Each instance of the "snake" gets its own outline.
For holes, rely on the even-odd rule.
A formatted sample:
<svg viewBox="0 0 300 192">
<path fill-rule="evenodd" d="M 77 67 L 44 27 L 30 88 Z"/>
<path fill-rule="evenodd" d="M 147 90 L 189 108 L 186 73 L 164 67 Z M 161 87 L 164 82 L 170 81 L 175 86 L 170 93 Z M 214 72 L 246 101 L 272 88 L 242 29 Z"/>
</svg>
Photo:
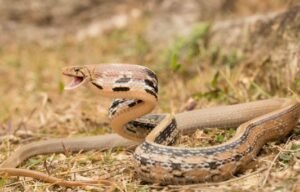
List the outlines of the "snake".
<svg viewBox="0 0 300 192">
<path fill-rule="evenodd" d="M 63 182 L 59 179 L 37 172 L 15 168 L 30 157 L 39 154 L 63 152 L 66 148 L 71 152 L 97 149 L 101 150 L 119 146 L 136 146 L 133 156 L 133 160 L 136 173 L 140 179 L 150 183 L 171 184 L 185 184 L 205 182 L 215 182 L 227 179 L 234 176 L 240 170 L 247 168 L 248 164 L 255 159 L 263 145 L 270 141 L 284 137 L 291 133 L 298 123 L 300 115 L 300 104 L 293 98 L 277 98 L 250 102 L 246 103 L 200 109 L 173 114 L 169 113 L 156 114 L 150 113 L 158 103 L 158 79 L 156 74 L 145 66 L 130 64 L 96 64 L 92 65 L 68 66 L 63 68 L 62 74 L 73 80 L 65 86 L 66 91 L 75 89 L 88 82 L 98 88 L 100 95 L 113 99 L 108 113 L 111 128 L 116 133 L 88 137 L 52 139 L 30 143 L 19 148 L 0 165 L 0 174 L 5 174 L 9 176 L 30 176 L 48 182 L 54 182 L 71 187 L 74 183 Z M 179 135 L 193 132 L 198 129 L 214 127 L 223 128 L 237 127 L 236 132 L 232 138 L 221 144 L 213 146 L 189 148 L 174 146 Z"/>
</svg>

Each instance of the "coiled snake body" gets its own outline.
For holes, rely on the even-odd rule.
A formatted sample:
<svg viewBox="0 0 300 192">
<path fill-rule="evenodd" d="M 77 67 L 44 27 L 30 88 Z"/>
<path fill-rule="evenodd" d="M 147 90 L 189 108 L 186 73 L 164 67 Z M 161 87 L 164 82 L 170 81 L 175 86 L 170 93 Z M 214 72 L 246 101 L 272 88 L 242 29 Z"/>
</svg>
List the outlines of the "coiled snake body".
<svg viewBox="0 0 300 192">
<path fill-rule="evenodd" d="M 300 104 L 293 99 L 275 99 L 259 101 L 249 103 L 198 110 L 171 115 L 167 114 L 147 114 L 153 109 L 157 102 L 158 82 L 155 73 L 149 69 L 139 65 L 117 64 L 105 64 L 101 65 L 87 65 L 75 67 L 67 67 L 63 69 L 63 74 L 74 79 L 65 89 L 73 89 L 81 85 L 85 82 L 90 82 L 99 88 L 101 95 L 114 99 L 109 110 L 109 116 L 111 120 L 111 127 L 120 137 L 115 134 L 85 138 L 43 141 L 38 143 L 34 143 L 17 150 L 15 154 L 3 163 L 0 167 L 14 167 L 27 158 L 35 154 L 57 152 L 63 151 L 61 141 L 70 151 L 87 150 L 133 144 L 131 140 L 142 143 L 134 151 L 134 160 L 137 173 L 143 180 L 168 184 L 181 184 L 223 180 L 231 176 L 237 171 L 246 166 L 256 155 L 262 146 L 267 142 L 285 136 L 293 130 L 297 123 L 300 115 Z M 171 146 L 175 141 L 177 136 L 180 131 L 184 133 L 193 131 L 198 128 L 209 127 L 238 127 L 236 135 L 228 141 L 220 145 L 202 148 L 184 148 Z"/>
</svg>

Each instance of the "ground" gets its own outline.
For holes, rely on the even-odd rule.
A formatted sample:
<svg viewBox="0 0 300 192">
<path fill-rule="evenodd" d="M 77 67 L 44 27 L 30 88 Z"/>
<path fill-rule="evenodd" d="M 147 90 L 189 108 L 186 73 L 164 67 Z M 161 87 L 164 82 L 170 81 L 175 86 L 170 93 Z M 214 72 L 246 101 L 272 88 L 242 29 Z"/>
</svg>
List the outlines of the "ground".
<svg viewBox="0 0 300 192">
<path fill-rule="evenodd" d="M 1 22 L 0 71 L 0 132 L 1 136 L 0 155 L 1 162 L 9 156 L 18 146 L 39 140 L 62 137 L 80 137 L 111 132 L 107 115 L 107 109 L 111 100 L 99 96 L 97 89 L 90 85 L 71 91 L 64 91 L 64 86 L 67 81 L 61 74 L 62 66 L 114 62 L 142 64 L 152 69 L 157 73 L 160 82 L 159 103 L 154 113 L 177 112 L 219 105 L 225 105 L 277 97 L 288 97 L 300 100 L 300 72 L 299 23 L 299 8 L 296 1 L 268 1 L 262 2 L 253 0 L 246 4 L 236 1 L 215 0 L 211 4 L 200 1 L 189 1 L 186 6 L 181 6 L 177 1 L 160 3 L 155 0 L 143 5 L 134 1 L 118 1 L 115 6 L 107 1 L 90 1 L 84 4 L 61 0 L 57 6 L 50 3 L 40 7 L 39 1 L 30 5 L 5 1 L 1 1 L 1 10 L 5 10 L 0 18 Z M 132 162 L 133 149 L 120 148 L 103 151 L 92 151 L 71 154 L 67 152 L 59 154 L 39 155 L 31 158 L 22 164 L 22 168 L 42 171 L 61 178 L 72 180 L 102 179 L 110 181 L 112 185 L 68 189 L 26 178 L 1 178 L 0 185 L 3 191 L 123 191 L 177 191 L 181 190 L 226 191 L 300 191 L 300 129 L 296 128 L 288 137 L 265 145 L 259 155 L 246 171 L 235 176 L 230 180 L 223 182 L 181 186 L 163 186 L 142 182 L 135 173 Z M 218 144 L 227 140 L 234 134 L 234 130 L 205 129 L 188 136 L 181 136 L 177 144 L 192 147 Z M 253 15 L 259 15 L 263 21 L 251 23 L 248 18 Z M 248 23 L 246 33 L 241 23 Z M 179 14 L 183 17 L 175 17 Z"/>
</svg>

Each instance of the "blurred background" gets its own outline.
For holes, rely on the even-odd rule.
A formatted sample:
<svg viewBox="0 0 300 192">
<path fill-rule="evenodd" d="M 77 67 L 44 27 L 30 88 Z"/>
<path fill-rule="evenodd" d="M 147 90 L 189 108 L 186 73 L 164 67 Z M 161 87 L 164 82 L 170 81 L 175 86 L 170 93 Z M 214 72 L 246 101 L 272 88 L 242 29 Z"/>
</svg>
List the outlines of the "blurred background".
<svg viewBox="0 0 300 192">
<path fill-rule="evenodd" d="M 300 91 L 300 32 L 300 2 L 296 0 L 247 0 L 185 0 L 151 0 L 147 1 L 131 0 L 88 0 L 84 1 L 64 0 L 43 1 L 39 0 L 0 0 L 0 136 L 2 140 L 0 160 L 5 159 L 18 145 L 47 138 L 92 135 L 110 132 L 106 115 L 110 100 L 100 97 L 96 88 L 87 85 L 71 91 L 63 91 L 64 85 L 69 81 L 60 75 L 62 66 L 104 63 L 130 63 L 144 65 L 154 70 L 158 75 L 160 81 L 159 104 L 154 112 L 176 112 L 209 106 L 231 104 L 276 97 L 291 97 L 299 99 Z M 233 133 L 220 132 L 221 137 L 212 138 L 212 143 L 222 142 Z M 38 168 L 43 169 L 42 162 L 48 157 L 36 158 Z M 129 177 L 128 185 L 138 186 L 136 178 Z M 24 189 L 29 186 L 15 184 L 16 189 Z"/>
</svg>

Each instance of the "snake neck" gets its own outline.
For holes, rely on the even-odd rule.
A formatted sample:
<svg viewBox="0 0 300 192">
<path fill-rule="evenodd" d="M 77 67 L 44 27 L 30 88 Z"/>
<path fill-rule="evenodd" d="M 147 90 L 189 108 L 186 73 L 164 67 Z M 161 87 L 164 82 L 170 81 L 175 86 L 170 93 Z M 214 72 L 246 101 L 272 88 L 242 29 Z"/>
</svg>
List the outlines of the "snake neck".
<svg viewBox="0 0 300 192">
<path fill-rule="evenodd" d="M 157 103 L 158 85 L 157 77 L 154 72 L 147 68 L 142 66 L 125 64 L 103 64 L 101 65 L 86 65 L 79 67 L 69 67 L 63 70 L 63 74 L 74 78 L 71 84 L 71 88 L 77 87 L 87 81 L 91 82 L 95 86 L 99 89 L 101 95 L 107 97 L 114 99 L 109 109 L 109 116 L 112 129 L 117 133 L 125 138 L 137 141 L 142 141 L 146 136 L 162 119 L 160 116 L 151 116 L 151 118 L 144 118 L 143 116 L 151 112 Z"/>
</svg>

